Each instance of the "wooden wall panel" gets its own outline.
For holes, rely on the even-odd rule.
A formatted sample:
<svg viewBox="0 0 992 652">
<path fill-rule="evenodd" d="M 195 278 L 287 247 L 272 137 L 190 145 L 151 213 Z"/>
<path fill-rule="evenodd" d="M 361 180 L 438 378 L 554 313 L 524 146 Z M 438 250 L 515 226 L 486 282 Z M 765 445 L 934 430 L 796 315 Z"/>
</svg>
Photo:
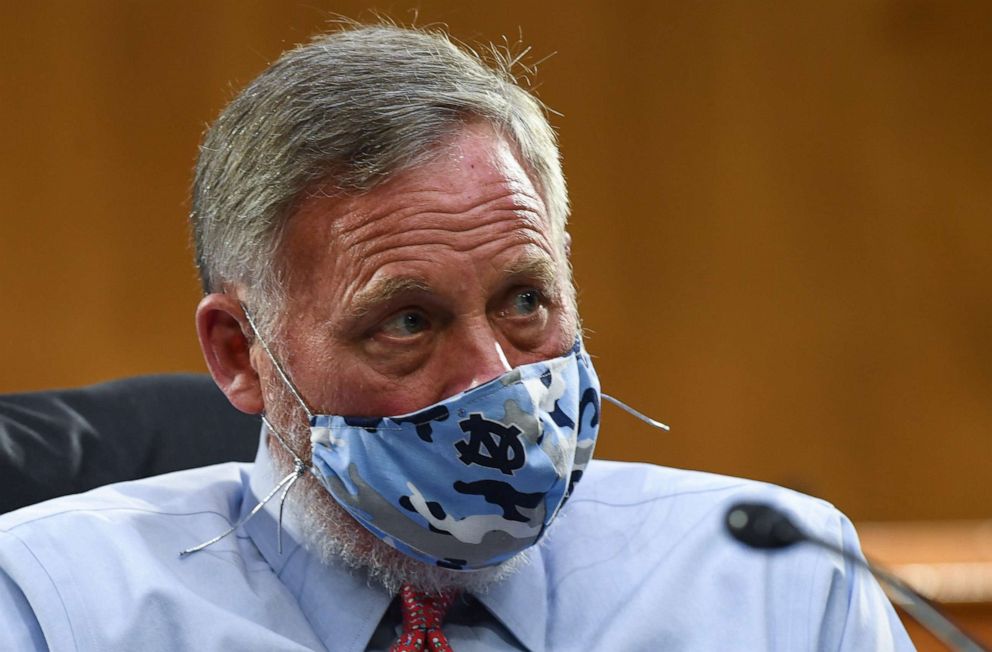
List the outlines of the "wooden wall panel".
<svg viewBox="0 0 992 652">
<path fill-rule="evenodd" d="M 539 95 L 556 110 L 574 205 L 574 259 L 589 340 L 606 389 L 675 426 L 670 436 L 655 433 L 608 407 L 599 454 L 750 476 L 788 484 L 832 500 L 857 519 L 990 517 L 992 405 L 992 129 L 992 5 L 983 2 L 699 3 L 468 3 L 420 1 L 420 23 L 442 21 L 469 42 L 523 34 L 537 58 L 557 51 L 541 68 Z M 72 385 L 137 373 L 202 369 L 191 317 L 199 294 L 186 239 L 187 189 L 199 134 L 229 97 L 284 49 L 322 28 L 332 10 L 358 17 L 363 2 L 136 2 L 8 2 L 0 7 L 0 309 L 0 392 Z M 401 2 L 379 7 L 408 19 Z"/>
</svg>

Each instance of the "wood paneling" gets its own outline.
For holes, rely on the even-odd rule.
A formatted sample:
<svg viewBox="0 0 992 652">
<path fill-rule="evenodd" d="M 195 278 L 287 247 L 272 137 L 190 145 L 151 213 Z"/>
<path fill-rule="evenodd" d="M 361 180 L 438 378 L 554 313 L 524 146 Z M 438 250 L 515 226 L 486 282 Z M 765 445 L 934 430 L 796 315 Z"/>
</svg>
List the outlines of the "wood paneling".
<svg viewBox="0 0 992 652">
<path fill-rule="evenodd" d="M 992 520 L 960 521 L 935 521 L 859 523 L 858 529 L 862 546 L 867 558 L 895 575 L 926 597 L 942 605 L 941 610 L 969 635 L 985 646 L 992 645 Z M 947 646 L 900 610 L 900 614 L 920 652 L 946 650 Z"/>
<path fill-rule="evenodd" d="M 831 500 L 857 519 L 990 517 L 992 405 L 992 129 L 992 4 L 980 2 L 712 2 L 634 3 L 424 2 L 419 22 L 442 21 L 468 42 L 523 34 L 537 58 L 558 52 L 541 66 L 539 94 L 556 111 L 573 199 L 574 259 L 589 342 L 606 389 L 674 426 L 671 435 L 655 433 L 608 407 L 599 454 L 760 478 L 794 486 Z M 203 368 L 193 334 L 192 312 L 199 295 L 186 237 L 187 189 L 199 135 L 226 100 L 284 49 L 322 28 L 332 10 L 360 16 L 358 2 L 57 2 L 5 3 L 0 7 L 0 211 L 0 391 L 81 384 L 130 374 Z M 407 19 L 400 2 L 379 6 Z"/>
</svg>

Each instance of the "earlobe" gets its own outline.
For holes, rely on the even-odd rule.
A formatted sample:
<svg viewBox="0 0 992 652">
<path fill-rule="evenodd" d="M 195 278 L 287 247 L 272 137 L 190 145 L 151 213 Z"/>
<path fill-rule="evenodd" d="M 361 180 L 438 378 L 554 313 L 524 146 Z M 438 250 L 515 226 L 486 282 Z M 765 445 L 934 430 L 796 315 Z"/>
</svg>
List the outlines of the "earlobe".
<svg viewBox="0 0 992 652">
<path fill-rule="evenodd" d="M 196 313 L 196 324 L 199 341 L 208 368 L 215 382 L 235 407 L 244 412 L 254 414 L 262 412 L 264 408 L 260 379 L 251 362 L 250 343 L 242 330 L 243 311 L 237 299 L 227 294 L 213 293 L 205 296 L 199 303 Z"/>
</svg>

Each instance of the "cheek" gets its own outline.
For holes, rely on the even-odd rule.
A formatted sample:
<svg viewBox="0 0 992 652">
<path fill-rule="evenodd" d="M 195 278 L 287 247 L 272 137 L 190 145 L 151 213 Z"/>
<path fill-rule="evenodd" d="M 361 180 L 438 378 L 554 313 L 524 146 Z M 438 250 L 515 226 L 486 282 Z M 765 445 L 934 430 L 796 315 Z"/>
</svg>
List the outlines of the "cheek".
<svg viewBox="0 0 992 652">
<path fill-rule="evenodd" d="M 423 383 L 412 380 L 401 382 L 390 380 L 372 371 L 367 366 L 355 364 L 336 368 L 334 372 L 328 374 L 319 402 L 316 406 L 319 413 L 341 416 L 352 416 L 371 417 L 392 416 L 414 411 L 433 402 L 422 395 Z"/>
<path fill-rule="evenodd" d="M 574 309 L 570 308 L 562 315 L 560 322 L 564 340 L 563 345 L 570 348 L 579 334 L 579 321 L 577 313 Z"/>
</svg>

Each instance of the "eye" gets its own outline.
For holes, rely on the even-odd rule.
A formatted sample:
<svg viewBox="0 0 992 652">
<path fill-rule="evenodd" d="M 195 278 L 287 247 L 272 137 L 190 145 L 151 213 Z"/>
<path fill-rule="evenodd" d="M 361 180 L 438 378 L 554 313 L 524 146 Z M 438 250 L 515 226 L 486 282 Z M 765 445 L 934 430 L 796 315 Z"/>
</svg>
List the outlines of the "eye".
<svg viewBox="0 0 992 652">
<path fill-rule="evenodd" d="M 530 288 L 517 293 L 513 296 L 513 310 L 516 314 L 523 315 L 530 315 L 540 308 L 542 297 L 541 293 L 537 289 Z"/>
<path fill-rule="evenodd" d="M 412 337 L 428 329 L 430 325 L 430 323 L 426 316 L 419 310 L 403 310 L 381 324 L 380 330 L 386 335 L 399 338 Z"/>
<path fill-rule="evenodd" d="M 514 318 L 525 318 L 530 317 L 542 311 L 546 306 L 547 302 L 544 293 L 537 289 L 532 287 L 526 287 L 515 291 L 508 296 L 503 308 L 497 313 L 500 317 L 513 319 Z"/>
</svg>

